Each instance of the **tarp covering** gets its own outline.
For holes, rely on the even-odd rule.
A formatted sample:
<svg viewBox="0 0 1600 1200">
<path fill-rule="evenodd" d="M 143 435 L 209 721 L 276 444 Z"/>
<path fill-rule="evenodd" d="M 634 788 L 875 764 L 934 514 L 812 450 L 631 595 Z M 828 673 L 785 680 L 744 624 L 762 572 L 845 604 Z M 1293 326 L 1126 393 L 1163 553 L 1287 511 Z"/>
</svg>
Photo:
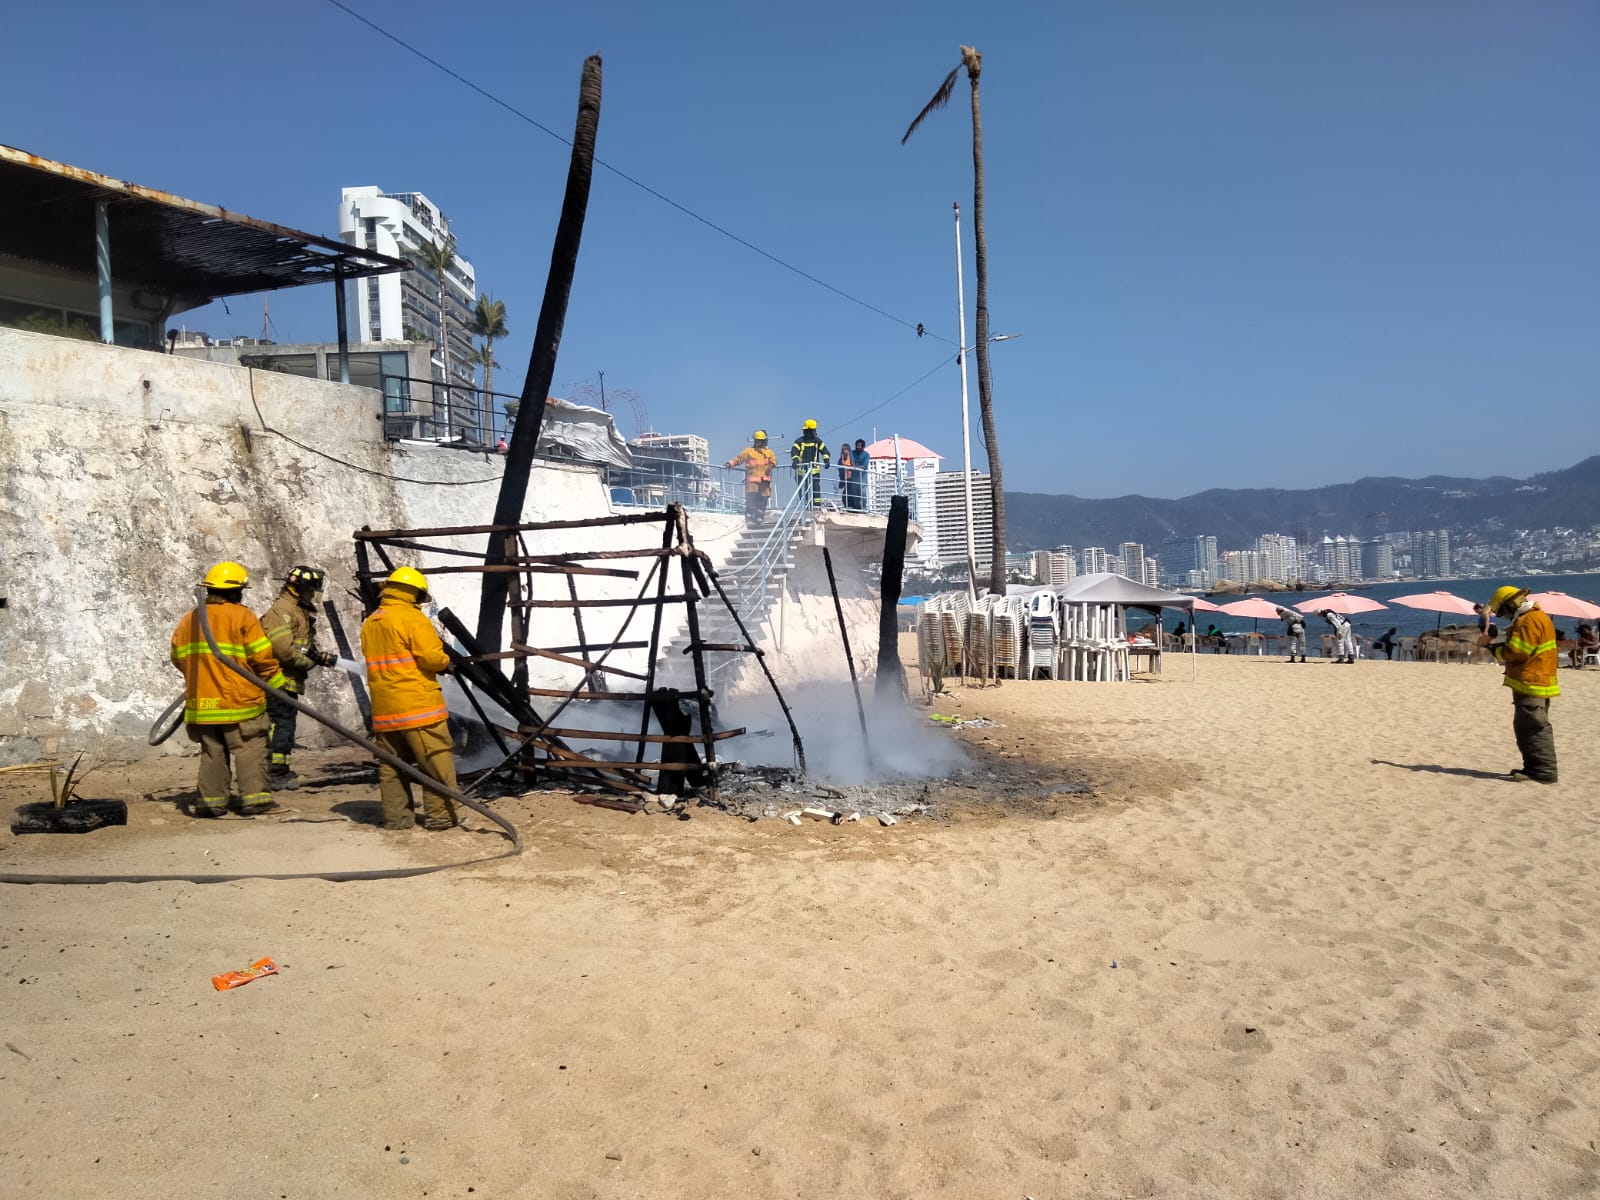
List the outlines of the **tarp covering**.
<svg viewBox="0 0 1600 1200">
<path fill-rule="evenodd" d="M 617 429 L 610 414 L 601 409 L 578 405 L 552 397 L 548 399 L 537 445 L 537 453 L 544 457 L 620 467 L 633 466 L 633 460 L 629 446 Z"/>
<path fill-rule="evenodd" d="M 1146 608 L 1171 608 L 1192 610 L 1195 598 L 1186 594 L 1166 591 L 1139 583 L 1120 575 L 1109 573 L 1095 573 L 1077 577 L 1055 591 L 1063 603 L 1087 603 L 1129 605 Z"/>
</svg>

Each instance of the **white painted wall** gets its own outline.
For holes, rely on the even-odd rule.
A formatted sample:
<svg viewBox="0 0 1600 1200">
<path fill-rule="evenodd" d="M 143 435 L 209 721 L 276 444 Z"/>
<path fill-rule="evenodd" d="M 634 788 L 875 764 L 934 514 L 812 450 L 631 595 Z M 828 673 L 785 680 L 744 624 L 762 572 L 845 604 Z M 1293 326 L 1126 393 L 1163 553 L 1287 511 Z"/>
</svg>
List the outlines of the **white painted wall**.
<svg viewBox="0 0 1600 1200">
<path fill-rule="evenodd" d="M 0 648 L 0 762 L 85 748 L 110 760 L 145 754 L 148 725 L 181 687 L 165 656 L 171 629 L 193 602 L 192 587 L 215 560 L 236 558 L 259 582 L 248 594 L 253 607 L 264 610 L 286 570 L 300 561 L 322 566 L 352 638 L 358 625 L 351 533 L 355 527 L 424 528 L 488 523 L 504 461 L 498 456 L 389 445 L 382 440 L 379 395 L 367 389 L 0 328 L 0 542 L 8 551 L 0 561 Z M 526 521 L 577 519 L 609 513 L 608 497 L 597 474 L 590 469 L 538 463 L 523 516 Z M 654 545 L 660 526 L 550 536 L 529 545 L 535 554 L 574 547 Z M 696 514 L 691 526 L 698 545 L 720 563 L 743 528 L 740 517 Z M 433 581 L 440 600 L 475 625 L 476 580 L 442 574 Z M 311 698 L 356 724 L 348 687 L 330 671 L 314 679 Z M 553 615 L 534 630 L 547 645 L 572 642 L 570 617 Z M 633 595 L 637 581 L 584 579 L 580 595 Z M 604 637 L 621 620 L 618 612 L 597 609 L 590 638 Z M 544 678 L 571 682 L 577 672 L 559 665 L 540 669 Z M 548 595 L 565 595 L 564 580 L 550 576 Z M 188 746 L 181 735 L 167 744 L 170 752 Z"/>
</svg>

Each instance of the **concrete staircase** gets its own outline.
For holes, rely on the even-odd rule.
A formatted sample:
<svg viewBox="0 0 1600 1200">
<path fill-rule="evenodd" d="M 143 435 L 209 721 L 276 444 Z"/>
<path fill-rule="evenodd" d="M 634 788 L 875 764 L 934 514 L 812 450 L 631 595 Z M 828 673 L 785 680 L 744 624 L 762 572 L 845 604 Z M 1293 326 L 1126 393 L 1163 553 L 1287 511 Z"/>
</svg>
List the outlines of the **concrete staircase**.
<svg viewBox="0 0 1600 1200">
<path fill-rule="evenodd" d="M 759 638 L 759 622 L 786 584 L 788 572 L 794 565 L 796 550 L 806 532 L 806 523 L 797 522 L 778 534 L 778 540 L 763 557 L 761 551 L 773 534 L 774 523 L 747 526 L 718 572 L 718 579 L 752 636 Z M 743 638 L 720 598 L 714 595 L 697 606 L 703 644 L 742 644 Z M 664 649 L 657 676 L 667 686 L 693 687 L 692 659 L 686 652 L 690 639 L 686 627 Z M 750 658 L 747 653 L 707 652 L 707 671 L 721 674 L 738 669 L 735 660 Z"/>
</svg>

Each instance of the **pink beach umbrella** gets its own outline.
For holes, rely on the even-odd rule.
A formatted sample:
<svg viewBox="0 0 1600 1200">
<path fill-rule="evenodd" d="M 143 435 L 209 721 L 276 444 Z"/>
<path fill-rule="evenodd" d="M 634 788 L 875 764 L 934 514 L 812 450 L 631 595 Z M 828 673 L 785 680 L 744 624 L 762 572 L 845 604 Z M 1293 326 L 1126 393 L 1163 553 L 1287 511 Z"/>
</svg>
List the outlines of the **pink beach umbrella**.
<svg viewBox="0 0 1600 1200">
<path fill-rule="evenodd" d="M 1530 595 L 1530 599 L 1537 603 L 1549 615 L 1591 620 L 1600 619 L 1600 606 L 1558 591 L 1549 591 Z"/>
<path fill-rule="evenodd" d="M 1224 611 L 1222 606 L 1214 604 L 1196 596 L 1193 600 L 1193 610 L 1199 612 L 1219 612 Z"/>
<path fill-rule="evenodd" d="M 1342 592 L 1336 592 L 1327 596 L 1302 602 L 1294 607 L 1305 614 L 1319 614 L 1325 610 L 1329 610 L 1346 615 L 1383 610 L 1386 606 L 1371 599 Z"/>
<path fill-rule="evenodd" d="M 1424 611 L 1434 611 L 1440 614 L 1436 626 L 1436 630 L 1442 627 L 1442 615 L 1446 613 L 1460 615 L 1474 615 L 1474 603 L 1451 593 L 1442 590 L 1392 598 L 1390 603 Z"/>
<path fill-rule="evenodd" d="M 1220 606 L 1218 610 L 1232 616 L 1260 619 L 1278 619 L 1278 606 L 1259 596 L 1254 596 Z"/>
</svg>

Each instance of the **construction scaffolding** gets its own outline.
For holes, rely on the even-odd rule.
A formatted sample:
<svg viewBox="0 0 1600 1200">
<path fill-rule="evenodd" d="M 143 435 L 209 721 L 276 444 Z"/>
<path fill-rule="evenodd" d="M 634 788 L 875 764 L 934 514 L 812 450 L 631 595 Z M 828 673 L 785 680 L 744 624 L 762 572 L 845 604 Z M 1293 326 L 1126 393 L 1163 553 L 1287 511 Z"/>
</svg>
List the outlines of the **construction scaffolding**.
<svg viewBox="0 0 1600 1200">
<path fill-rule="evenodd" d="M 509 650 L 483 654 L 464 622 L 446 607 L 437 616 L 456 646 L 448 646 L 456 679 L 504 756 L 499 766 L 516 768 L 533 784 L 553 784 L 607 795 L 586 802 L 640 812 L 651 795 L 699 793 L 718 801 L 718 743 L 747 733 L 744 728 L 717 729 L 715 694 L 708 681 L 704 652 L 742 652 L 754 656 L 788 722 L 798 770 L 805 772 L 804 747 L 788 703 L 708 558 L 694 546 L 683 506 L 674 503 L 656 512 L 567 521 L 425 529 L 375 531 L 365 527 L 354 534 L 358 582 L 366 613 L 376 609 L 383 580 L 397 566 L 392 551 L 428 575 L 509 573 Z M 571 644 L 537 645 L 530 631 L 535 611 L 567 611 L 575 633 Z M 598 550 L 592 543 L 598 530 L 660 525 L 658 545 Z M 700 604 L 724 605 L 743 642 L 703 643 Z M 664 662 L 664 616 L 680 604 L 688 637 L 684 664 Z M 536 686 L 530 682 L 530 662 L 556 663 L 577 675 L 571 686 Z M 639 581 L 632 595 L 581 595 L 583 580 Z M 464 549 L 463 542 L 483 536 L 499 540 L 504 559 L 491 564 L 489 550 Z M 593 613 L 625 609 L 609 634 L 595 633 Z M 486 697 L 516 721 L 515 729 L 496 724 L 480 698 Z M 619 729 L 613 704 L 638 705 L 638 719 Z M 616 745 L 624 757 L 613 758 L 573 748 L 595 742 Z M 609 660 L 636 656 L 645 651 L 642 672 Z M 627 636 L 640 612 L 648 613 L 649 631 Z M 546 596 L 552 575 L 563 580 L 566 596 Z M 538 536 L 541 553 L 529 553 L 529 537 Z"/>
</svg>

